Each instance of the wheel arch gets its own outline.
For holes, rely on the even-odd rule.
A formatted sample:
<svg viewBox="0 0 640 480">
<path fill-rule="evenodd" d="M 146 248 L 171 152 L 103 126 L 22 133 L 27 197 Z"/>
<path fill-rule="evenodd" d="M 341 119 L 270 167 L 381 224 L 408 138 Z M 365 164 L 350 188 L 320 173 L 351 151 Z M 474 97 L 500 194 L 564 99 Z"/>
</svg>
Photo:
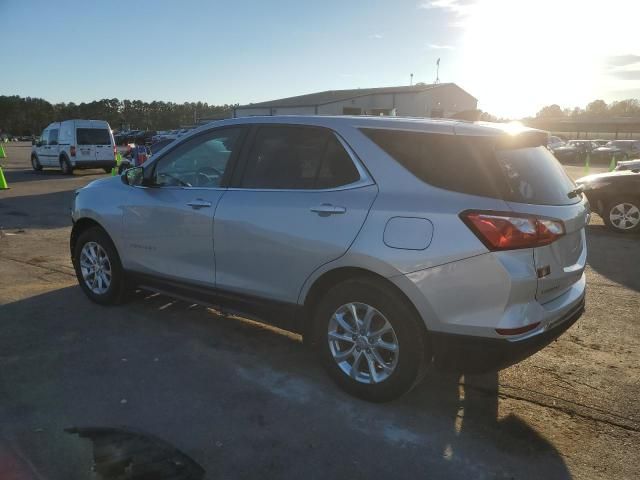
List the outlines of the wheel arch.
<svg viewBox="0 0 640 480">
<path fill-rule="evenodd" d="M 365 278 L 376 282 L 394 292 L 415 314 L 417 319 L 422 319 L 418 309 L 412 300 L 394 283 L 387 278 L 379 274 L 365 268 L 349 266 L 342 266 L 326 271 L 314 280 L 302 298 L 302 303 L 304 314 L 304 322 L 302 326 L 302 333 L 306 343 L 313 344 L 313 310 L 326 292 L 335 285 L 346 280 L 357 278 Z M 422 328 L 426 343 L 427 328 L 424 321 L 419 322 Z"/>
<path fill-rule="evenodd" d="M 104 227 L 104 226 L 94 219 L 89 217 L 83 217 L 74 222 L 70 236 L 70 251 L 72 259 L 73 259 L 74 252 L 77 240 L 80 235 L 85 231 L 90 228 L 94 227 L 98 227 L 102 229 L 109 238 L 113 241 L 113 240 Z"/>
</svg>

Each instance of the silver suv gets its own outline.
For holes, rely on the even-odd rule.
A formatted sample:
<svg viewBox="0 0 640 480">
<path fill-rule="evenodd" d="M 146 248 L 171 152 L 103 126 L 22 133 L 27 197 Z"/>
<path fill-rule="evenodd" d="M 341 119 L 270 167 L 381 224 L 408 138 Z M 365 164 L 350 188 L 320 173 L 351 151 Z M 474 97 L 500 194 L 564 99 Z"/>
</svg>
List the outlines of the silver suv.
<svg viewBox="0 0 640 480">
<path fill-rule="evenodd" d="M 413 388 L 429 364 L 462 372 L 502 368 L 525 358 L 549 343 L 575 322 L 584 310 L 587 203 L 546 147 L 547 133 L 528 129 L 516 131 L 504 125 L 416 119 L 352 117 L 243 117 L 209 124 L 174 142 L 140 167 L 129 169 L 121 176 L 97 180 L 77 192 L 72 211 L 71 253 L 80 286 L 91 300 L 101 304 L 119 303 L 137 287 L 236 311 L 302 334 L 306 342 L 314 346 L 332 378 L 346 391 L 371 401 L 391 400 Z"/>
</svg>

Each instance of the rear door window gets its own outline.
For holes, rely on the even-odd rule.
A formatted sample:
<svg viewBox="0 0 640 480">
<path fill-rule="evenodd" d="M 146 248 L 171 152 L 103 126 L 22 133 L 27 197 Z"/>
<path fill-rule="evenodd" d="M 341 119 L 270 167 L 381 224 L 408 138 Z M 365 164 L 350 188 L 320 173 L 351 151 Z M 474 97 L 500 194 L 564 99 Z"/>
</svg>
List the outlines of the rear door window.
<svg viewBox="0 0 640 480">
<path fill-rule="evenodd" d="M 76 132 L 78 145 L 111 145 L 111 139 L 109 130 L 101 128 L 77 128 Z"/>
<path fill-rule="evenodd" d="M 245 188 L 268 189 L 328 189 L 350 184 L 358 180 L 360 176 L 348 153 L 330 130 L 320 128 L 292 126 L 260 126 L 248 155 L 247 162 L 241 185 Z"/>
<path fill-rule="evenodd" d="M 363 133 L 406 169 L 421 180 L 436 187 L 468 194 L 502 199 L 514 202 L 545 205 L 562 205 L 576 203 L 580 198 L 569 198 L 567 193 L 576 188 L 553 155 L 537 141 L 518 142 L 514 141 L 505 142 L 497 137 L 478 137 L 377 129 L 362 129 Z"/>
</svg>

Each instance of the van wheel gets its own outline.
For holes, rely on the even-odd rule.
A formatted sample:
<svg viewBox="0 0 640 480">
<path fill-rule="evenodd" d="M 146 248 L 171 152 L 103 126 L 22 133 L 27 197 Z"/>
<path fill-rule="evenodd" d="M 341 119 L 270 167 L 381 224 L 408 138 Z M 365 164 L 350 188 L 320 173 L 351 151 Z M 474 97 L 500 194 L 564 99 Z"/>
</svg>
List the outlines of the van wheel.
<svg viewBox="0 0 640 480">
<path fill-rule="evenodd" d="M 604 223 L 612 230 L 621 233 L 632 233 L 640 231 L 640 201 L 637 199 L 624 198 L 616 198 L 606 204 L 603 215 Z"/>
<path fill-rule="evenodd" d="M 107 167 L 103 168 L 104 172 L 108 174 L 109 174 L 113 171 L 112 170 L 111 168 L 105 168 Z"/>
<path fill-rule="evenodd" d="M 126 297 L 126 285 L 124 273 L 119 256 L 113 243 L 104 230 L 99 227 L 92 227 L 82 232 L 76 242 L 73 254 L 73 263 L 78 281 L 85 294 L 94 302 L 104 305 L 117 304 L 122 303 Z"/>
<path fill-rule="evenodd" d="M 410 391 L 421 379 L 426 368 L 424 330 L 417 315 L 400 296 L 378 281 L 366 278 L 356 278 L 339 283 L 326 293 L 317 306 L 314 313 L 314 338 L 319 357 L 331 377 L 344 391 L 368 401 L 379 402 L 390 401 Z"/>
<path fill-rule="evenodd" d="M 63 157 L 60 160 L 60 165 L 61 171 L 63 175 L 72 175 L 73 173 L 73 168 L 71 164 L 67 158 Z"/>
<path fill-rule="evenodd" d="M 42 166 L 39 161 L 36 155 L 32 155 L 31 157 L 31 161 L 32 167 L 34 171 L 41 171 L 43 167 Z"/>
</svg>

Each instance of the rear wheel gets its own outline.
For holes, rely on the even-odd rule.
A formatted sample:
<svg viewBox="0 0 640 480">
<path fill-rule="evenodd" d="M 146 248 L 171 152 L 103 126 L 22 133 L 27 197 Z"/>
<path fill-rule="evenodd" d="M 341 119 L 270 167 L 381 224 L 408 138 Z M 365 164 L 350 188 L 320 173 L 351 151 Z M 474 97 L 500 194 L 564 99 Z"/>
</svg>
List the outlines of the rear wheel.
<svg viewBox="0 0 640 480">
<path fill-rule="evenodd" d="M 65 157 L 61 157 L 60 160 L 60 168 L 63 175 L 72 175 L 73 173 L 73 168 L 69 160 Z"/>
<path fill-rule="evenodd" d="M 623 198 L 617 198 L 608 202 L 604 210 L 603 219 L 606 225 L 614 231 L 621 233 L 631 233 L 640 231 L 640 201 L 637 199 Z"/>
<path fill-rule="evenodd" d="M 99 227 L 91 227 L 80 234 L 74 247 L 73 258 L 74 267 L 79 284 L 87 296 L 94 302 L 105 305 L 121 303 L 125 299 L 126 289 L 124 272 L 118 254 L 112 241 L 103 229 Z"/>
<path fill-rule="evenodd" d="M 108 174 L 112 172 L 112 169 L 110 168 L 105 168 L 107 167 L 103 168 L 104 172 Z"/>
<path fill-rule="evenodd" d="M 43 167 L 42 166 L 39 161 L 36 155 L 32 155 L 31 160 L 32 167 L 34 171 L 41 171 Z"/>
<path fill-rule="evenodd" d="M 325 294 L 317 306 L 314 318 L 315 342 L 321 361 L 331 377 L 340 387 L 349 393 L 368 401 L 380 402 L 392 400 L 411 390 L 421 378 L 426 366 L 425 357 L 424 330 L 416 314 L 399 295 L 377 281 L 366 278 L 346 280 L 335 286 Z"/>
</svg>

